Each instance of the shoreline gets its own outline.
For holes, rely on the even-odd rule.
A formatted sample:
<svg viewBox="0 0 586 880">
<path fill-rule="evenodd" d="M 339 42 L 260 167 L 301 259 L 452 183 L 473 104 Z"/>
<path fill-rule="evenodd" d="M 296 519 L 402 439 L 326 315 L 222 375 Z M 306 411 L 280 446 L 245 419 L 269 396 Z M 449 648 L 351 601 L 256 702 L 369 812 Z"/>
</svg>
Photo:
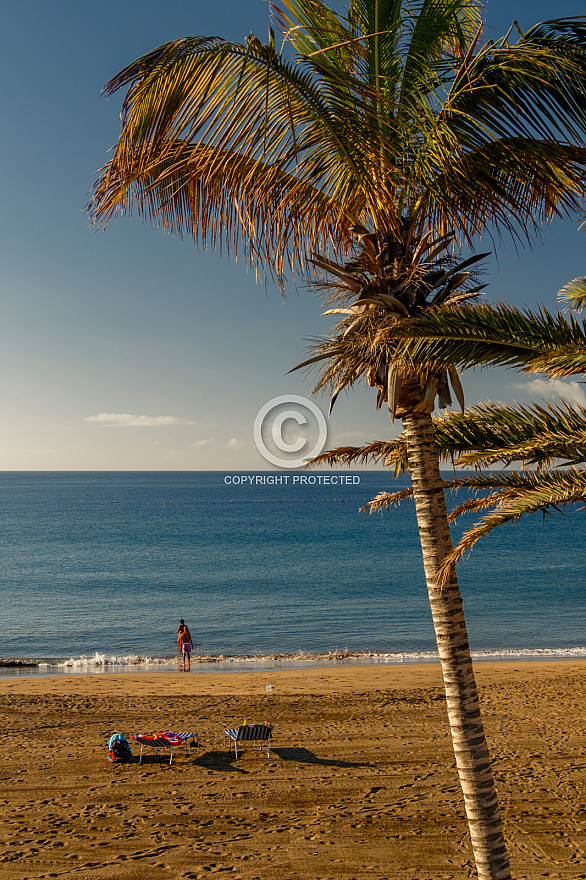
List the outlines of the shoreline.
<svg viewBox="0 0 586 880">
<path fill-rule="evenodd" d="M 220 871 L 240 880 L 313 880 L 317 877 L 335 880 L 465 880 L 470 877 L 471 851 L 449 732 L 439 663 L 412 663 L 281 669 L 267 677 L 263 669 L 219 675 L 140 674 L 47 676 L 0 680 L 0 722 L 2 726 L 0 794 L 7 811 L 0 827 L 1 877 L 14 878 L 25 867 L 30 880 L 64 873 L 72 880 L 135 880 L 147 876 L 157 880 L 203 879 Z M 476 674 L 514 877 L 520 880 L 578 880 L 586 878 L 586 658 L 550 661 L 480 662 Z M 270 756 L 246 747 L 236 761 L 225 744 L 224 729 L 244 721 L 275 724 Z M 140 765 L 132 734 L 154 734 L 163 730 L 196 731 L 200 747 L 177 750 L 169 767 L 169 754 L 147 754 Z M 113 732 L 122 732 L 132 745 L 133 762 L 114 766 L 107 761 L 107 740 Z"/>
<path fill-rule="evenodd" d="M 277 672 L 278 670 L 362 666 L 398 666 L 439 663 L 438 651 L 422 652 L 377 652 L 363 651 L 351 652 L 346 650 L 317 653 L 298 652 L 294 654 L 191 656 L 191 664 L 193 672 L 228 674 L 236 672 Z M 7 678 L 40 677 L 70 675 L 91 675 L 139 673 L 164 673 L 175 669 L 182 662 L 180 654 L 172 657 L 110 656 L 97 652 L 91 657 L 67 658 L 0 658 L 0 681 Z M 548 662 L 557 663 L 561 661 L 586 659 L 586 647 L 568 648 L 544 648 L 511 650 L 471 651 L 473 663 Z"/>
</svg>

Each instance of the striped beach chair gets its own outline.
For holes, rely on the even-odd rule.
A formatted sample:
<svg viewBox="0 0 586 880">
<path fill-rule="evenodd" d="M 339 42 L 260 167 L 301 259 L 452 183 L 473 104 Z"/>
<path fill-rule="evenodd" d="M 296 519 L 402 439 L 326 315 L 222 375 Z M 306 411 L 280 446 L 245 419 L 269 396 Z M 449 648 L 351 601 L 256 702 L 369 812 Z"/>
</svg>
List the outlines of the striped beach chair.
<svg viewBox="0 0 586 880">
<path fill-rule="evenodd" d="M 170 758 L 169 765 L 172 764 L 174 748 L 184 743 L 186 748 L 186 756 L 188 746 L 193 747 L 198 747 L 198 737 L 197 733 L 191 732 L 166 732 L 156 735 L 135 735 L 131 738 L 142 746 L 138 763 L 142 763 L 143 749 L 146 746 L 154 749 L 157 756 L 159 748 L 170 748 Z"/>
<path fill-rule="evenodd" d="M 260 750 L 262 750 L 264 744 L 266 744 L 268 758 L 270 754 L 270 738 L 275 725 L 265 723 L 263 724 L 245 724 L 235 728 L 225 730 L 225 734 L 228 739 L 229 751 L 231 752 L 233 745 L 236 759 L 238 758 L 238 742 L 247 742 L 252 743 L 253 747 L 258 744 Z"/>
</svg>

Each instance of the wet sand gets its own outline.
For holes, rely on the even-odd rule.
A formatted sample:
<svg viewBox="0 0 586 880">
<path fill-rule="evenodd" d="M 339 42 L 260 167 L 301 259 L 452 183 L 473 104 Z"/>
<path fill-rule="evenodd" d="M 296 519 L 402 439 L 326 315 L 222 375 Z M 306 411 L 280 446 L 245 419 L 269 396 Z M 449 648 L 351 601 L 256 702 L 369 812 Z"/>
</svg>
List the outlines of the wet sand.
<svg viewBox="0 0 586 880">
<path fill-rule="evenodd" d="M 0 782 L 0 879 L 17 880 L 56 877 L 99 880 L 170 880 L 218 875 L 249 880 L 463 880 L 474 875 L 462 800 L 451 748 L 439 666 L 425 665 L 345 667 L 227 674 L 173 673 L 67 676 L 0 680 L 1 747 Z M 586 661 L 477 663 L 476 671 L 514 876 L 518 880 L 586 880 Z M 200 748 L 177 751 L 170 767 L 167 755 L 145 757 L 143 764 L 113 765 L 107 761 L 107 740 L 112 733 L 154 733 L 169 729 L 198 731 Z M 247 747 L 237 762 L 228 752 L 222 731 L 245 721 L 273 722 L 275 729 L 270 758 Z"/>
</svg>

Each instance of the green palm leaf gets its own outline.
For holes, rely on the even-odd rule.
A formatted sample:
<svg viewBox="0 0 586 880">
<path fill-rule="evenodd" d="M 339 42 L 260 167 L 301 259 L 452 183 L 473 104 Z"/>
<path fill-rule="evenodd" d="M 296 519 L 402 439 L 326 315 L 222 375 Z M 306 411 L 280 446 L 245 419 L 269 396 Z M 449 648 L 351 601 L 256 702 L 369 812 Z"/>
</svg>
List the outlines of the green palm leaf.
<svg viewBox="0 0 586 880">
<path fill-rule="evenodd" d="M 574 279 L 563 287 L 558 293 L 558 300 L 568 304 L 570 308 L 580 311 L 586 308 L 586 277 L 579 277 Z"/>
<path fill-rule="evenodd" d="M 496 306 L 465 307 L 433 312 L 410 322 L 405 322 L 391 332 L 393 340 L 402 336 L 405 341 L 398 346 L 399 355 L 415 363 L 455 364 L 462 368 L 478 365 L 497 365 L 513 367 L 528 373 L 546 373 L 552 376 L 567 376 L 586 371 L 586 325 L 572 317 L 567 319 L 559 313 L 553 314 L 543 308 L 536 312 L 527 309 L 523 311 L 501 303 Z"/>
<path fill-rule="evenodd" d="M 442 461 L 461 468 L 478 467 L 489 468 L 500 465 L 544 468 L 560 461 L 563 465 L 577 465 L 586 461 L 586 409 L 562 402 L 558 405 L 548 404 L 509 405 L 486 403 L 475 406 L 463 413 L 451 412 L 433 419 L 435 444 Z M 407 446 L 404 433 L 393 440 L 374 442 L 361 447 L 345 447 L 325 452 L 307 462 L 307 466 L 367 464 L 381 463 L 397 477 L 407 469 Z"/>
<path fill-rule="evenodd" d="M 485 403 L 473 407 L 464 413 L 450 413 L 434 420 L 436 445 L 443 459 L 453 461 L 459 467 L 492 467 L 496 465 L 547 466 L 560 459 L 565 464 L 580 464 L 586 459 L 586 409 L 560 401 L 560 405 L 544 404 L 512 405 Z"/>
<path fill-rule="evenodd" d="M 466 500 L 454 508 L 449 517 L 451 522 L 455 522 L 461 515 L 473 512 L 489 511 L 486 516 L 463 534 L 460 540 L 443 560 L 440 577 L 444 583 L 449 579 L 454 566 L 466 552 L 471 550 L 476 542 L 487 537 L 495 528 L 518 521 L 523 516 L 555 510 L 586 501 L 586 469 L 570 468 L 564 471 L 548 471 L 544 473 L 502 473 L 477 474 L 443 481 L 445 489 L 453 491 L 472 490 L 490 494 Z M 394 493 L 382 492 L 360 510 L 372 513 L 381 512 L 412 498 L 414 493 L 411 488 Z"/>
<path fill-rule="evenodd" d="M 496 487 L 500 490 L 487 499 L 481 499 L 481 504 L 492 508 L 482 521 L 466 531 L 451 553 L 444 560 L 441 567 L 441 576 L 444 582 L 448 580 L 454 565 L 478 540 L 483 539 L 495 528 L 517 521 L 523 516 L 539 512 L 543 514 L 550 510 L 586 501 L 586 469 L 569 468 L 563 471 L 549 471 L 545 473 L 507 473 L 484 475 L 451 481 L 451 488 L 463 488 L 483 491 Z M 453 518 L 470 509 L 463 506 L 453 512 Z"/>
<path fill-rule="evenodd" d="M 416 236 L 433 227 L 444 234 L 451 229 L 468 242 L 482 227 L 495 222 L 515 235 L 530 233 L 539 212 L 545 219 L 576 207 L 585 166 L 586 102 L 582 85 L 586 78 L 586 26 L 581 20 L 548 22 L 524 34 L 481 45 L 481 4 L 467 0 L 422 0 L 416 11 L 400 0 L 355 0 L 336 8 L 320 0 L 287 0 L 270 6 L 284 38 L 283 50 L 277 51 L 271 31 L 267 46 L 252 36 L 245 45 L 204 37 L 186 38 L 161 46 L 129 65 L 106 85 L 107 95 L 126 87 L 120 140 L 97 185 L 89 210 L 95 222 L 106 222 L 116 213 L 134 209 L 173 232 L 192 235 L 196 243 L 240 249 L 263 273 L 281 280 L 288 269 L 304 269 L 313 252 L 346 252 L 351 244 L 350 229 L 355 222 L 370 230 L 398 231 L 401 215 L 410 216 Z"/>
</svg>

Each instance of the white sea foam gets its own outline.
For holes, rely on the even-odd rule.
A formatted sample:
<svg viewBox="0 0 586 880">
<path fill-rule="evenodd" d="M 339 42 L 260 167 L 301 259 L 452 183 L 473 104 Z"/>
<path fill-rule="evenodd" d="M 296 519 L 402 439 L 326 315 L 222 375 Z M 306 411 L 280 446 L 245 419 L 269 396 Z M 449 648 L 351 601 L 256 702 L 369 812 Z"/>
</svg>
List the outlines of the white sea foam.
<svg viewBox="0 0 586 880">
<path fill-rule="evenodd" d="M 475 651 L 471 652 L 474 659 L 491 659 L 544 658 L 560 659 L 578 656 L 586 656 L 586 647 L 575 647 L 571 648 L 544 648 L 528 649 L 506 650 L 482 651 Z"/>
<path fill-rule="evenodd" d="M 191 660 L 193 666 L 212 668 L 218 671 L 229 671 L 237 665 L 245 668 L 270 666 L 283 667 L 345 663 L 360 664 L 393 664 L 425 662 L 436 662 L 440 659 L 437 651 L 410 652 L 387 652 L 365 651 L 352 652 L 347 650 L 317 653 L 300 651 L 294 653 L 280 653 L 245 655 L 205 655 L 193 654 Z M 138 670 L 169 669 L 176 665 L 178 657 L 150 657 L 138 655 L 126 655 L 118 656 L 97 652 L 92 656 L 72 657 L 68 659 L 38 661 L 38 668 L 45 671 L 70 670 L 80 672 L 93 672 L 131 669 Z M 478 661 L 499 660 L 562 659 L 576 657 L 586 657 L 586 647 L 577 646 L 570 648 L 531 648 L 486 650 L 472 651 L 472 658 Z"/>
<path fill-rule="evenodd" d="M 84 655 L 62 660 L 44 660 L 39 662 L 39 668 L 48 668 L 86 670 L 109 668 L 113 667 L 122 668 L 128 667 L 169 666 L 175 662 L 174 658 L 167 658 L 145 657 L 137 655 L 114 656 L 99 652 L 95 652 L 93 656 L 89 657 Z"/>
</svg>

